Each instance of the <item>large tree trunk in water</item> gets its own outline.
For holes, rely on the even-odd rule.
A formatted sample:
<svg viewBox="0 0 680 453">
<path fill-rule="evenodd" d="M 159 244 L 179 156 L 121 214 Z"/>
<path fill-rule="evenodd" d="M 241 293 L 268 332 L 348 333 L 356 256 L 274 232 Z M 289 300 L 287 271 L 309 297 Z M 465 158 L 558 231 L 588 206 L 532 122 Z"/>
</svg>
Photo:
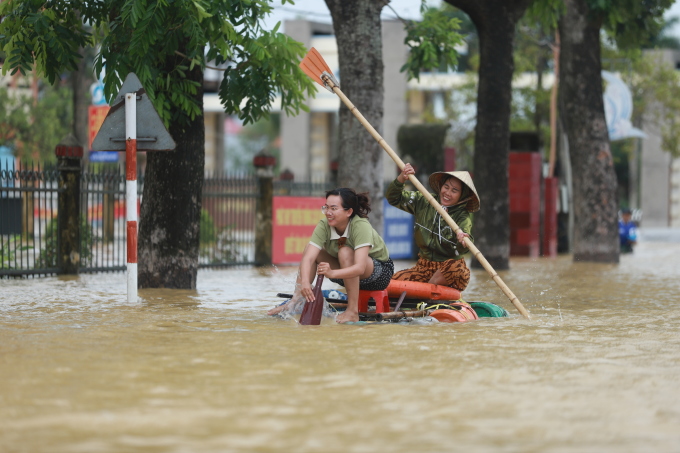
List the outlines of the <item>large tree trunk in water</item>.
<svg viewBox="0 0 680 453">
<path fill-rule="evenodd" d="M 373 127 L 382 135 L 383 107 L 383 89 L 384 67 L 382 59 L 382 47 L 380 13 L 384 3 L 373 0 L 325 0 L 331 13 L 338 48 L 340 85 L 343 92 Z M 343 103 L 339 112 L 339 160 L 338 185 L 345 187 L 351 187 L 360 192 L 369 192 L 372 210 L 369 218 L 372 225 L 378 232 L 382 232 L 383 222 L 383 150 Z"/>
<path fill-rule="evenodd" d="M 477 29 L 480 43 L 480 62 L 477 107 L 477 121 L 475 133 L 474 181 L 480 197 L 481 209 L 475 216 L 473 229 L 476 245 L 494 269 L 508 269 L 510 248 L 508 176 L 510 120 L 512 89 L 511 85 L 514 68 L 513 49 L 515 26 L 532 0 L 445 0 L 450 4 L 459 8 L 469 15 Z M 481 264 L 473 259 L 473 267 L 481 268 Z"/>
<path fill-rule="evenodd" d="M 566 11 L 559 24 L 561 39 L 560 66 L 560 88 L 573 172 L 574 236 L 572 248 L 574 261 L 588 261 L 618 263 L 619 257 L 617 214 L 617 181 L 610 149 L 604 110 L 601 73 L 600 38 L 601 21 L 593 17 L 584 0 L 565 0 Z"/>
<path fill-rule="evenodd" d="M 197 277 L 201 200 L 204 173 L 205 141 L 204 116 L 200 114 L 187 126 L 171 124 L 169 129 L 177 146 L 175 150 L 167 152 L 163 151 L 147 153 L 147 164 L 139 228 L 138 277 L 139 288 L 166 288 L 195 289 Z M 203 113 L 203 72 L 197 65 L 193 70 L 187 72 L 187 78 L 199 82 L 200 87 L 195 96 Z"/>
</svg>

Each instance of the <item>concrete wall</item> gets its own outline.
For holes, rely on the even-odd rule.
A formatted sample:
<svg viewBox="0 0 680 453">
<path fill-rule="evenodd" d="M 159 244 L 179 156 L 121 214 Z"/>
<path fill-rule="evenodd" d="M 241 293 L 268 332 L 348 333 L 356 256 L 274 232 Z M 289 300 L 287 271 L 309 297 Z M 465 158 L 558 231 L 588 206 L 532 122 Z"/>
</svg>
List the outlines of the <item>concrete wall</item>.
<svg viewBox="0 0 680 453">
<path fill-rule="evenodd" d="M 670 220 L 670 226 L 676 228 L 680 227 L 680 159 L 676 158 L 672 160 L 671 173 L 671 178 Z"/>
<path fill-rule="evenodd" d="M 680 226 L 680 168 L 680 164 L 673 165 L 673 157 L 667 152 L 662 150 L 662 142 L 661 133 L 652 116 L 650 112 L 645 117 L 643 129 L 647 136 L 642 142 L 642 147 L 640 159 L 640 207 L 642 211 L 642 227 L 661 227 Z M 671 50 L 653 51 L 659 59 L 659 64 L 668 64 L 677 69 L 680 62 L 680 52 Z M 650 108 L 655 108 L 654 104 Z"/>
<path fill-rule="evenodd" d="M 226 114 L 222 111 L 215 112 L 213 111 L 204 111 L 205 135 L 205 172 L 224 172 L 225 156 L 224 127 L 224 122 L 226 118 Z"/>
<path fill-rule="evenodd" d="M 664 227 L 669 226 L 670 169 L 671 161 L 670 154 L 661 150 L 661 136 L 658 127 L 646 120 L 643 129 L 647 136 L 642 142 L 642 150 L 640 160 L 640 207 L 643 213 L 642 222 L 643 227 Z"/>
<path fill-rule="evenodd" d="M 382 28 L 384 73 L 384 100 L 383 137 L 388 145 L 399 154 L 397 143 L 397 135 L 399 127 L 408 122 L 408 101 L 407 78 L 406 74 L 399 71 L 406 61 L 408 50 L 404 44 L 405 32 L 403 23 L 399 21 L 382 21 Z M 384 165 L 383 180 L 392 181 L 397 175 L 397 168 L 392 159 L 385 154 L 383 161 Z"/>
</svg>

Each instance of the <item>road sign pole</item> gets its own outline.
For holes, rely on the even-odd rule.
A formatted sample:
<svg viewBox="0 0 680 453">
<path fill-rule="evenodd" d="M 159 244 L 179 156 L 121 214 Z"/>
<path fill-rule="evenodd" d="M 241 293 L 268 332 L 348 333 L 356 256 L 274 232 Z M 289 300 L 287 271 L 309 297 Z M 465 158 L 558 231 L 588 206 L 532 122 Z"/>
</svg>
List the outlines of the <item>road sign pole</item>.
<svg viewBox="0 0 680 453">
<path fill-rule="evenodd" d="M 91 146 L 92 151 L 126 151 L 126 209 L 127 231 L 127 290 L 129 303 L 136 303 L 138 296 L 138 216 L 137 185 L 137 151 L 169 151 L 175 149 L 176 144 L 167 130 L 137 76 L 133 73 L 128 73 Z"/>
<path fill-rule="evenodd" d="M 136 127 L 137 123 L 136 118 L 136 93 L 125 93 L 125 121 L 126 149 L 126 208 L 127 230 L 127 288 L 128 302 L 133 303 L 137 303 L 138 285 L 137 250 L 138 219 L 137 204 L 137 134 Z"/>
</svg>

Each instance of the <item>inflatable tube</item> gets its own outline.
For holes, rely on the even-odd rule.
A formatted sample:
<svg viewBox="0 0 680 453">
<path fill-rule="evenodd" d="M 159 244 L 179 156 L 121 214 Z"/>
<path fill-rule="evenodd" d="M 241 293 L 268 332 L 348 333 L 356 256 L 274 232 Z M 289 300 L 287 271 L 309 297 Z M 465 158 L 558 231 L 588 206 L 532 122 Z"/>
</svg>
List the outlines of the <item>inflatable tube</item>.
<svg viewBox="0 0 680 453">
<path fill-rule="evenodd" d="M 494 304 L 486 302 L 468 302 L 472 308 L 476 313 L 478 317 L 508 317 L 509 313 L 503 308 Z"/>
<path fill-rule="evenodd" d="M 479 318 L 477 314 L 474 310 L 469 304 L 465 303 L 451 303 L 450 305 L 461 312 L 468 320 L 478 320 Z"/>
<path fill-rule="evenodd" d="M 435 300 L 460 300 L 461 296 L 461 292 L 453 288 L 427 283 L 396 280 L 391 280 L 387 289 L 389 297 L 398 298 L 405 290 L 407 293 L 406 299 Z"/>
<path fill-rule="evenodd" d="M 439 309 L 432 312 L 428 315 L 436 319 L 440 322 L 452 323 L 455 322 L 465 322 L 469 320 L 464 314 L 457 310 L 447 309 Z"/>
</svg>

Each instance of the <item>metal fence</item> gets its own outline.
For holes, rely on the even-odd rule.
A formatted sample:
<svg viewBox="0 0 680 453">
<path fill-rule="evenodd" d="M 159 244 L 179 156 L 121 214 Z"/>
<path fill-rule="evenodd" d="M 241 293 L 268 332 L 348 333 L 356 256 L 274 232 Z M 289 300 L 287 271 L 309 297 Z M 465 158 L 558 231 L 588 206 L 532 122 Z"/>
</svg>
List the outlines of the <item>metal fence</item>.
<svg viewBox="0 0 680 453">
<path fill-rule="evenodd" d="M 65 194 L 63 177 L 57 167 L 43 168 L 39 165 L 23 164 L 18 168 L 4 169 L 0 173 L 0 277 L 59 274 L 58 257 L 60 242 L 58 222 L 59 196 Z M 210 175 L 204 179 L 200 231 L 199 268 L 208 268 L 254 264 L 256 208 L 259 196 L 258 178 L 250 173 Z M 79 175 L 80 183 L 80 209 L 78 249 L 80 260 L 78 271 L 84 273 L 125 271 L 126 267 L 125 172 L 118 164 L 88 164 L 81 167 Z M 279 196 L 317 196 L 334 187 L 330 181 L 312 182 L 274 181 L 273 193 Z M 137 178 L 138 198 L 141 203 L 145 177 L 141 173 Z M 76 225 L 66 225 L 70 229 Z"/>
<path fill-rule="evenodd" d="M 125 186 L 126 178 L 122 168 L 115 164 L 91 164 L 82 167 L 80 194 L 81 198 L 80 255 L 80 272 L 87 273 L 115 271 L 124 271 L 126 267 L 126 237 Z M 138 199 L 140 199 L 144 183 L 143 175 L 139 174 L 137 178 Z"/>
<path fill-rule="evenodd" d="M 276 180 L 273 185 L 274 195 L 279 196 L 323 196 L 326 191 L 336 188 L 337 186 L 331 181 L 301 182 L 297 182 L 290 180 Z"/>
<path fill-rule="evenodd" d="M 0 276 L 9 276 L 49 274 L 58 272 L 55 259 L 59 239 L 56 230 L 57 223 L 56 218 L 60 176 L 59 172 L 53 168 L 42 168 L 38 165 L 24 164 L 18 167 L 5 168 L 0 171 Z"/>
<path fill-rule="evenodd" d="M 205 177 L 203 185 L 199 256 L 199 268 L 218 267 L 233 265 L 249 265 L 255 263 L 255 234 L 256 206 L 259 195 L 259 190 L 256 177 L 248 174 L 222 174 Z"/>
</svg>

